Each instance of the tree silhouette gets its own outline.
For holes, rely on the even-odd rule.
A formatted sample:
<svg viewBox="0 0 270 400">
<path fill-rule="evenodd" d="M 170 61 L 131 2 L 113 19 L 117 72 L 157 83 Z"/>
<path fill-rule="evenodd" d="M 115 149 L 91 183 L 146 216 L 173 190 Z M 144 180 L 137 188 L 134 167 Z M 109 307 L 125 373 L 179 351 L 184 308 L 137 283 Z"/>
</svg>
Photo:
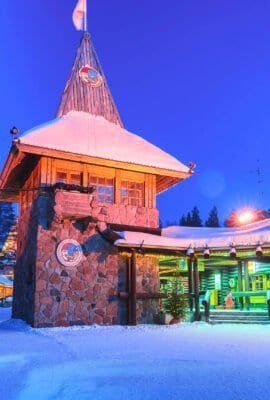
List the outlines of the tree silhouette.
<svg viewBox="0 0 270 400">
<path fill-rule="evenodd" d="M 191 216 L 191 226 L 197 227 L 201 227 L 202 225 L 202 220 L 201 220 L 198 208 L 196 206 L 192 209 Z"/>
<path fill-rule="evenodd" d="M 209 215 L 205 223 L 205 226 L 210 227 L 220 227 L 220 224 L 218 215 L 218 211 L 215 205 L 211 210 L 210 209 Z"/>
<path fill-rule="evenodd" d="M 179 222 L 179 225 L 182 226 L 187 226 L 187 219 L 185 215 L 183 214 Z"/>
</svg>

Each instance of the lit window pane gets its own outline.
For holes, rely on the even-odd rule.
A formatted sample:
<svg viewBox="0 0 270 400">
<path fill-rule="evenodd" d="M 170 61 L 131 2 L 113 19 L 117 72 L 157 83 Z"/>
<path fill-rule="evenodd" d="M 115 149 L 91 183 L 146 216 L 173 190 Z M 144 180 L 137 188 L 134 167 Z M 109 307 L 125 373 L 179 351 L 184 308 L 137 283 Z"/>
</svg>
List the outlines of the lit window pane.
<svg viewBox="0 0 270 400">
<path fill-rule="evenodd" d="M 67 173 L 61 171 L 57 171 L 56 174 L 56 182 L 67 183 Z"/>
<path fill-rule="evenodd" d="M 95 197 L 99 203 L 108 203 L 112 204 L 114 201 L 114 179 L 109 179 L 101 177 L 96 177 L 90 176 L 89 179 L 89 185 L 95 186 L 95 190 L 94 195 Z"/>
</svg>

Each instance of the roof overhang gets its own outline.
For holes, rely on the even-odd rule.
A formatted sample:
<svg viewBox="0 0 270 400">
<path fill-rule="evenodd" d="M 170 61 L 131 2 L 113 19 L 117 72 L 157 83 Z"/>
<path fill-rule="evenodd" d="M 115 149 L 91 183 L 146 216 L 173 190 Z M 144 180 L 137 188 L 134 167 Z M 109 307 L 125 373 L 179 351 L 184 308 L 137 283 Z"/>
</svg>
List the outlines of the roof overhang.
<svg viewBox="0 0 270 400">
<path fill-rule="evenodd" d="M 18 150 L 23 153 L 33 154 L 37 155 L 83 163 L 91 164 L 122 169 L 126 170 L 139 172 L 156 175 L 157 177 L 157 193 L 160 193 L 183 180 L 189 178 L 193 174 L 190 172 L 181 172 L 163 168 L 152 167 L 143 165 L 112 160 L 78 154 L 52 149 L 20 143 L 18 140 L 17 146 Z"/>
<path fill-rule="evenodd" d="M 31 168 L 33 164 L 37 159 L 36 155 L 32 154 L 29 155 L 21 150 L 16 142 L 13 142 L 0 176 L 0 201 L 13 202 L 18 202 L 19 198 L 19 191 L 21 187 L 22 187 L 26 177 L 26 171 Z"/>
</svg>

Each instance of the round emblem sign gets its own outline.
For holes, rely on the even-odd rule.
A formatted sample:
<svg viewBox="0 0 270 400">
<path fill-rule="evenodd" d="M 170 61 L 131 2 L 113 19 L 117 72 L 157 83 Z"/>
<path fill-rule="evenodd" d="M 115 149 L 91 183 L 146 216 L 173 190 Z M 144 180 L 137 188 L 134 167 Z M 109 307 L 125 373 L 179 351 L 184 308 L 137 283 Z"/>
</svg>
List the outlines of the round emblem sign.
<svg viewBox="0 0 270 400">
<path fill-rule="evenodd" d="M 96 69 L 90 66 L 86 65 L 87 66 L 84 66 L 80 69 L 79 74 L 80 77 L 83 82 L 92 86 L 93 87 L 97 87 L 101 85 L 102 81 L 102 77 Z"/>
<path fill-rule="evenodd" d="M 67 267 L 74 267 L 78 265 L 82 261 L 83 257 L 83 253 L 82 248 L 79 243 L 75 240 L 71 239 L 65 239 L 58 244 L 56 251 L 56 255 L 59 262 L 63 265 Z"/>
</svg>

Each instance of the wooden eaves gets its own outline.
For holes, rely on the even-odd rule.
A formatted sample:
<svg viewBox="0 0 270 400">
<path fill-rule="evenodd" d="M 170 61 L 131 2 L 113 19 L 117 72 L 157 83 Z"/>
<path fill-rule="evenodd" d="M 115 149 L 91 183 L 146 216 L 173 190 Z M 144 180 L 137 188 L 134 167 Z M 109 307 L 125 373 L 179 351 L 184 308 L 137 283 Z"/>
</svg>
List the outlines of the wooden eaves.
<svg viewBox="0 0 270 400">
<path fill-rule="evenodd" d="M 122 169 L 132 171 L 145 173 L 152 174 L 157 176 L 157 193 L 161 193 L 161 192 L 185 179 L 189 178 L 193 174 L 189 172 L 181 172 L 168 169 L 154 167 L 118 161 L 83 155 L 41 147 L 23 144 L 18 142 L 17 147 L 20 152 L 39 155 L 40 156 L 44 156 L 78 162 L 109 167 Z"/>
</svg>

